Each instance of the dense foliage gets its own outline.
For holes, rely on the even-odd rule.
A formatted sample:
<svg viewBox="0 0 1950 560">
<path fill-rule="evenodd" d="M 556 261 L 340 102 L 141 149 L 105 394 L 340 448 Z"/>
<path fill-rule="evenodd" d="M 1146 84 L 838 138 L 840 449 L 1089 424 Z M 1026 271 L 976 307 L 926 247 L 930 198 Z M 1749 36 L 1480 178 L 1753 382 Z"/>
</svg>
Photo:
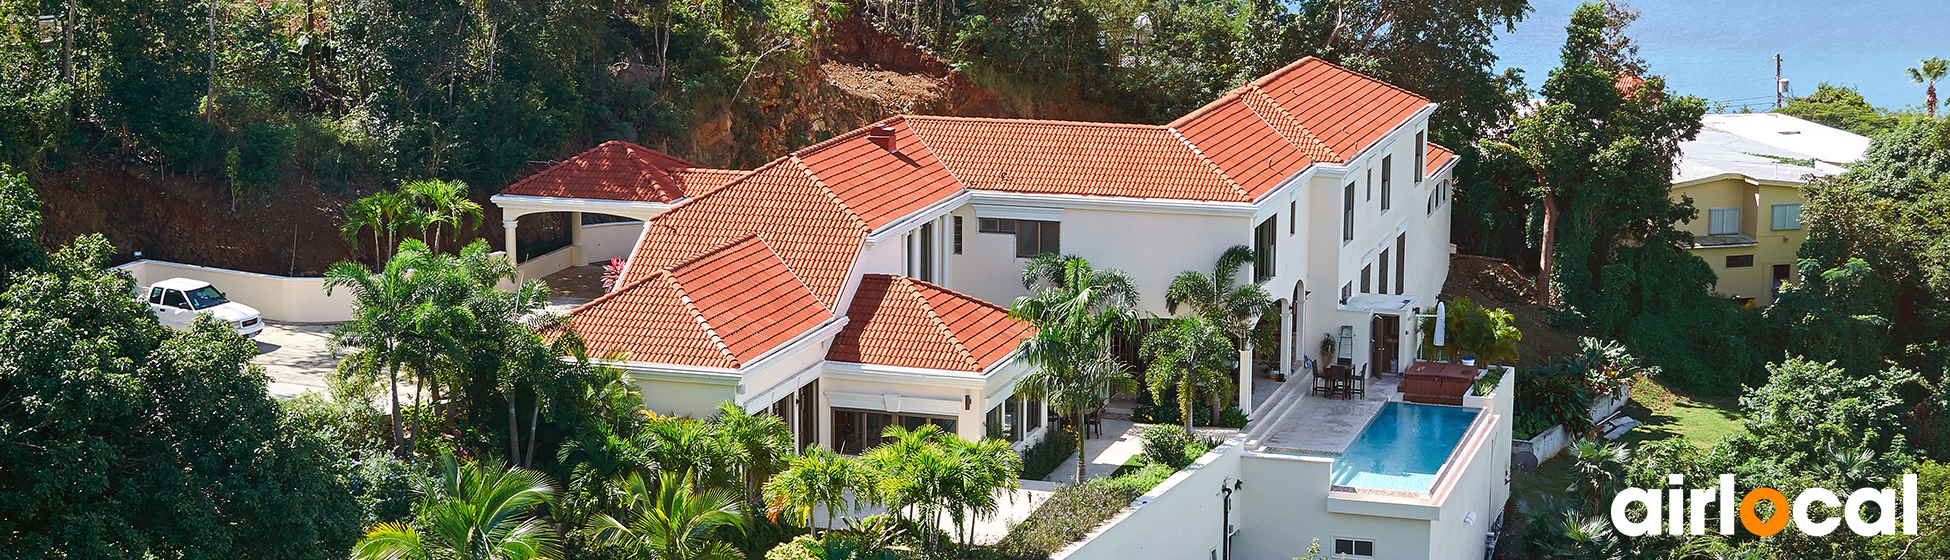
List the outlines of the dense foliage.
<svg viewBox="0 0 1950 560">
<path fill-rule="evenodd" d="M 1892 113 L 1869 104 L 1861 94 L 1852 87 L 1820 83 L 1815 92 L 1805 96 L 1790 99 L 1785 106 L 1775 111 L 1839 129 L 1874 138 L 1893 130 L 1903 118 L 1911 115 Z"/>
<path fill-rule="evenodd" d="M 99 236 L 89 236 L 51 256 L 14 257 L 0 303 L 0 447 L 0 531 L 11 536 L 0 557 L 43 558 L 56 551 L 78 558 L 343 558 L 357 534 L 362 512 L 351 491 L 337 448 L 283 414 L 266 393 L 266 376 L 248 361 L 256 346 L 236 334 L 230 324 L 203 318 L 188 332 L 165 331 L 145 304 L 130 296 L 135 286 L 128 274 L 103 268 L 111 249 Z M 36 222 L 31 194 L 10 193 L 3 212 L 16 225 Z M 32 239 L 15 238 L 6 245 L 27 253 Z"/>
</svg>

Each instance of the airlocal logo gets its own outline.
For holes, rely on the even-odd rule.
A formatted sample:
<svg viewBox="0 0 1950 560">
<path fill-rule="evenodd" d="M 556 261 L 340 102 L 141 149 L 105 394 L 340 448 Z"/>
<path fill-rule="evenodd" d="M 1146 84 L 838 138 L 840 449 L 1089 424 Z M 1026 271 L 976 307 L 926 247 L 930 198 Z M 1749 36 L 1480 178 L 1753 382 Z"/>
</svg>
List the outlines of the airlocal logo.
<svg viewBox="0 0 1950 560">
<path fill-rule="evenodd" d="M 1735 501 L 1733 474 L 1722 474 L 1716 488 L 1696 489 L 1666 488 L 1664 501 L 1659 490 L 1627 488 L 1614 497 L 1611 507 L 1611 521 L 1616 531 L 1627 536 L 1642 536 L 1662 533 L 1673 535 L 1705 535 L 1708 506 L 1717 507 L 1718 530 L 1721 535 L 1733 535 L 1736 517 L 1747 531 L 1757 536 L 1771 536 L 1783 530 L 1791 518 L 1798 530 L 1810 536 L 1826 536 L 1845 521 L 1852 532 L 1865 536 L 1897 534 L 1896 519 L 1900 515 L 1904 534 L 1917 535 L 1917 495 L 1915 474 L 1904 474 L 1900 495 L 1893 489 L 1858 489 L 1849 494 L 1845 504 L 1832 490 L 1809 487 L 1791 501 L 1777 489 L 1763 487 L 1754 489 Z M 1812 519 L 1811 505 L 1818 503 L 1833 508 L 1843 508 L 1839 515 L 1829 515 L 1821 520 Z M 1773 514 L 1767 519 L 1761 520 L 1756 508 L 1760 502 L 1771 502 Z M 1634 503 L 1644 506 L 1643 519 L 1632 521 L 1629 509 Z M 1864 505 L 1877 505 L 1877 520 L 1863 520 Z M 1683 475 L 1668 476 L 1669 484 L 1676 487 L 1684 484 Z"/>
</svg>

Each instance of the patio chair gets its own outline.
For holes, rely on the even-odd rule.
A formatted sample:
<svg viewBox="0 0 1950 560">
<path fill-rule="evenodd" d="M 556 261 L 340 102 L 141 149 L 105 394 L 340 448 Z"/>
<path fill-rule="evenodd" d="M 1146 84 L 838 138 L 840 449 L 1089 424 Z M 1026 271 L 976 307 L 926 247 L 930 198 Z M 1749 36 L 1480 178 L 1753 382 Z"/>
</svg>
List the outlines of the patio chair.
<svg viewBox="0 0 1950 560">
<path fill-rule="evenodd" d="M 1084 419 L 1084 430 L 1086 439 L 1102 437 L 1102 424 L 1103 408 L 1097 408 L 1086 413 Z"/>
<path fill-rule="evenodd" d="M 1362 364 L 1359 376 L 1354 376 L 1349 379 L 1345 389 L 1349 397 L 1360 396 L 1365 397 L 1365 385 L 1366 385 L 1368 365 Z"/>
</svg>

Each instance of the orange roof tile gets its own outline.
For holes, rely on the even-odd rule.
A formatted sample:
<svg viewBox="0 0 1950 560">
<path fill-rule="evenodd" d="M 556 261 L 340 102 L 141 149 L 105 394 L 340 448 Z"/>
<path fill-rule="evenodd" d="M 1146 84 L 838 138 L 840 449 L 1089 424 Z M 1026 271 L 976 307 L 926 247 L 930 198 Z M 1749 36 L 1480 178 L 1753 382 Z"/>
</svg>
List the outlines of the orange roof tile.
<svg viewBox="0 0 1950 560">
<path fill-rule="evenodd" d="M 695 167 L 697 168 L 673 168 L 664 170 L 673 181 L 686 193 L 695 194 L 707 192 L 724 186 L 751 173 L 749 170 L 735 170 Z"/>
<path fill-rule="evenodd" d="M 697 195 L 650 220 L 626 270 L 625 282 L 632 282 L 673 263 L 686 261 L 699 253 L 753 233 L 759 233 L 821 301 L 830 307 L 836 304 L 848 272 L 857 256 L 866 231 L 864 223 L 845 204 L 790 160 L 777 160 L 722 188 Z"/>
<path fill-rule="evenodd" d="M 941 163 L 929 148 L 900 117 L 896 117 L 852 131 L 794 153 L 794 157 L 813 176 L 830 189 L 871 228 L 877 228 L 960 192 L 961 184 Z M 876 144 L 867 137 L 882 126 L 890 130 L 896 154 Z"/>
<path fill-rule="evenodd" d="M 1252 83 L 1332 151 L 1345 157 L 1355 154 L 1407 119 L 1429 103 L 1429 99 L 1400 88 L 1313 57 L 1307 57 Z"/>
<path fill-rule="evenodd" d="M 608 141 L 504 188 L 500 194 L 534 196 L 658 202 L 669 202 L 686 197 L 685 185 L 670 175 L 670 170 L 700 167 L 695 164 L 634 144 L 618 141 Z"/>
<path fill-rule="evenodd" d="M 974 372 L 983 371 L 1013 351 L 1032 329 L 1025 323 L 1008 318 L 1006 309 L 926 282 L 905 277 L 877 274 L 864 276 L 848 312 L 849 323 L 835 339 L 826 359 L 844 362 Z"/>
<path fill-rule="evenodd" d="M 903 118 L 955 176 L 971 188 L 1011 192 L 1223 201 L 1246 201 L 1241 192 L 1199 160 L 1196 154 L 1164 127 L 1103 123 L 920 116 Z"/>
<path fill-rule="evenodd" d="M 1431 176 L 1438 172 L 1444 165 L 1457 156 L 1454 152 L 1434 143 L 1427 143 L 1428 149 L 1427 159 L 1425 167 L 1425 175 Z"/>
<path fill-rule="evenodd" d="M 735 368 L 834 317 L 830 310 L 823 304 L 759 235 L 750 234 L 723 246 L 703 253 L 688 261 L 659 269 L 571 312 L 570 325 L 585 339 L 591 353 L 601 357 L 619 352 L 632 361 Z"/>
<path fill-rule="evenodd" d="M 1251 196 L 1255 197 L 1270 190 L 1292 174 L 1314 162 L 1238 95 L 1229 95 L 1220 102 L 1206 106 L 1175 123 L 1173 128 Z"/>
</svg>

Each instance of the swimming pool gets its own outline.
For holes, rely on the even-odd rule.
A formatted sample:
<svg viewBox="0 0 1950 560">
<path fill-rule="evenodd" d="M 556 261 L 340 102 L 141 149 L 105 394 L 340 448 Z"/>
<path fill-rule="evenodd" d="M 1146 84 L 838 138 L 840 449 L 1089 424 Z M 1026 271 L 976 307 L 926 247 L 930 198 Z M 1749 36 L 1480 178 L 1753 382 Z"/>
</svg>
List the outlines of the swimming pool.
<svg viewBox="0 0 1950 560">
<path fill-rule="evenodd" d="M 1418 493 L 1428 492 L 1445 463 L 1471 426 L 1480 409 L 1389 402 L 1385 404 L 1341 456 L 1333 462 L 1331 483 L 1335 486 Z"/>
</svg>

